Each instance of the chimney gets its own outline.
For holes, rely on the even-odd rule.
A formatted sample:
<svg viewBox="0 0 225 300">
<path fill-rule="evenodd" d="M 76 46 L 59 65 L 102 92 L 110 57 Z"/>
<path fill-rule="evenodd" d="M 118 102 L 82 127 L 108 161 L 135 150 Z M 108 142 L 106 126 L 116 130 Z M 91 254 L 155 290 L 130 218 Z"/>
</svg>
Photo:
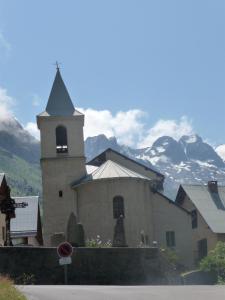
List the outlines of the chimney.
<svg viewBox="0 0 225 300">
<path fill-rule="evenodd" d="M 218 193 L 218 188 L 217 181 L 208 181 L 208 188 L 209 192 L 214 193 Z"/>
</svg>

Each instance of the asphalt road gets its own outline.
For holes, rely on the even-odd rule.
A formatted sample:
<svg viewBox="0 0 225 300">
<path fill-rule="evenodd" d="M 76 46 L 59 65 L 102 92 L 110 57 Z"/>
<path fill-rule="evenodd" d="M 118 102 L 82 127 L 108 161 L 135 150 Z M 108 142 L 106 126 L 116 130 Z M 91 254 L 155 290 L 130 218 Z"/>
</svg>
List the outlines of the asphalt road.
<svg viewBox="0 0 225 300">
<path fill-rule="evenodd" d="M 29 300 L 94 300 L 116 300 L 120 299 L 135 300 L 221 300 L 225 299 L 225 286 L 20 286 L 19 289 L 26 295 Z"/>
</svg>

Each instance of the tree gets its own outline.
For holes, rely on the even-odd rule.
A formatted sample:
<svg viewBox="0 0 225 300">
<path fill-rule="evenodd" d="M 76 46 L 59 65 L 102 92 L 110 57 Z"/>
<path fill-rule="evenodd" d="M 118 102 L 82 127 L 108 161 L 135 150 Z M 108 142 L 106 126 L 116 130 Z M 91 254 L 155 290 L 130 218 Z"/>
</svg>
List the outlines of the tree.
<svg viewBox="0 0 225 300">
<path fill-rule="evenodd" d="M 203 271 L 209 271 L 217 274 L 217 283 L 225 283 L 225 242 L 218 242 L 216 245 L 215 249 L 209 252 L 208 256 L 207 256 L 201 260 L 200 265 L 200 269 Z"/>
</svg>

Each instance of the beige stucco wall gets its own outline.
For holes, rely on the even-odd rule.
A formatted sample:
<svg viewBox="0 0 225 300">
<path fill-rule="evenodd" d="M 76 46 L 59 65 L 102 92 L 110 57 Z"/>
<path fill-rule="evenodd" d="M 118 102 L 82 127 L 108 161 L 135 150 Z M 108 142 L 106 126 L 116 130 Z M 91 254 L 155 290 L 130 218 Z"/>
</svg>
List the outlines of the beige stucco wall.
<svg viewBox="0 0 225 300">
<path fill-rule="evenodd" d="M 40 129 L 41 149 L 41 158 L 48 158 L 57 157 L 59 154 L 56 153 L 56 136 L 55 131 L 57 126 L 61 125 L 66 127 L 67 131 L 68 149 L 68 155 L 71 157 L 75 157 L 84 156 L 83 128 L 84 122 L 84 115 L 80 115 L 76 116 L 58 117 L 51 116 L 43 117 L 37 116 L 38 128 Z"/>
<path fill-rule="evenodd" d="M 151 215 L 152 211 L 151 206 L 149 183 L 143 180 L 131 179 L 121 179 L 104 180 L 100 180 L 82 185 L 77 188 L 78 212 L 78 219 L 84 226 L 86 237 L 87 239 L 94 238 L 98 235 L 100 235 L 103 241 L 113 240 L 113 234 L 116 221 L 113 217 L 113 198 L 119 195 L 124 198 L 125 214 L 124 222 L 126 235 L 127 244 L 130 246 L 137 247 L 141 241 L 141 231 L 143 230 L 148 235 L 150 240 L 152 240 L 152 222 L 153 220 Z"/>
<path fill-rule="evenodd" d="M 180 262 L 189 267 L 193 266 L 192 244 L 191 231 L 191 219 L 189 214 L 185 211 L 173 204 L 157 193 L 152 193 L 148 182 L 142 180 L 132 179 L 121 179 L 101 180 L 93 182 L 87 183 L 77 187 L 78 215 L 78 219 L 83 225 L 85 230 L 86 238 L 96 238 L 97 235 L 100 235 L 103 241 L 112 240 L 115 221 L 113 218 L 113 197 L 119 195 L 124 197 L 125 211 L 125 217 L 124 221 L 127 241 L 128 246 L 133 247 L 140 245 L 142 230 L 149 238 L 149 246 L 153 241 L 157 241 L 159 246 L 163 248 L 166 247 L 166 231 L 174 231 L 176 238 L 176 245 L 175 250 L 180 258 Z"/>
<path fill-rule="evenodd" d="M 192 243 L 193 247 L 192 249 L 195 263 L 199 262 L 198 261 L 198 241 L 203 239 L 207 239 L 207 246 L 208 252 L 214 249 L 216 244 L 218 240 L 218 238 L 217 234 L 212 231 L 193 203 L 189 198 L 187 195 L 186 195 L 182 204 L 182 206 L 186 209 L 191 212 L 191 211 L 196 209 L 197 211 L 197 216 L 198 224 L 197 228 L 191 229 L 192 231 L 192 237 L 193 241 Z"/>
<path fill-rule="evenodd" d="M 193 266 L 192 240 L 191 231 L 191 218 L 189 214 L 183 210 L 167 200 L 161 195 L 156 192 L 153 196 L 154 223 L 154 240 L 158 242 L 159 246 L 163 248 L 166 247 L 166 231 L 175 231 L 175 241 L 176 245 L 174 249 L 179 257 L 181 263 L 189 267 Z"/>
<path fill-rule="evenodd" d="M 72 182 L 81 178 L 86 174 L 84 151 L 83 129 L 84 121 L 84 115 L 76 115 L 78 116 L 56 117 L 51 116 L 45 117 L 37 117 L 38 124 L 41 134 L 41 163 L 42 175 L 43 197 L 43 230 L 44 246 L 50 246 L 51 236 L 56 233 L 63 232 L 66 236 L 66 229 L 68 220 L 71 212 L 76 212 L 76 195 L 70 186 Z M 55 131 L 57 126 L 64 125 L 67 130 L 68 153 L 56 153 L 56 138 Z M 59 191 L 63 191 L 63 196 L 59 197 Z"/>
</svg>

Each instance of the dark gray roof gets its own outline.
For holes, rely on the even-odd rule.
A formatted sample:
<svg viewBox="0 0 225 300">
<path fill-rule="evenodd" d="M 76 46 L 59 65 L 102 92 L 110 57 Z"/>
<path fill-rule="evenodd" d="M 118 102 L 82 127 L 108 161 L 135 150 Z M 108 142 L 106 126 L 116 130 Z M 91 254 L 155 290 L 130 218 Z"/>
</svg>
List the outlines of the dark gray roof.
<svg viewBox="0 0 225 300">
<path fill-rule="evenodd" d="M 72 102 L 66 87 L 61 76 L 59 69 L 57 69 L 56 75 L 54 81 L 50 95 L 48 101 L 46 108 L 46 112 L 50 115 L 57 116 L 64 116 L 73 115 L 75 110 L 74 106 Z"/>
<path fill-rule="evenodd" d="M 214 193 L 209 191 L 207 185 L 181 185 L 179 192 L 182 193 L 181 189 L 186 193 L 208 225 L 214 233 L 225 233 L 225 186 L 218 186 L 218 193 Z"/>
<path fill-rule="evenodd" d="M 38 196 L 27 196 L 25 197 L 13 197 L 11 198 L 15 199 L 16 203 L 27 202 L 28 206 L 24 208 L 16 208 L 15 213 L 17 218 L 11 219 L 11 236 L 14 237 L 20 237 L 35 236 L 37 235 L 38 215 Z"/>
</svg>

